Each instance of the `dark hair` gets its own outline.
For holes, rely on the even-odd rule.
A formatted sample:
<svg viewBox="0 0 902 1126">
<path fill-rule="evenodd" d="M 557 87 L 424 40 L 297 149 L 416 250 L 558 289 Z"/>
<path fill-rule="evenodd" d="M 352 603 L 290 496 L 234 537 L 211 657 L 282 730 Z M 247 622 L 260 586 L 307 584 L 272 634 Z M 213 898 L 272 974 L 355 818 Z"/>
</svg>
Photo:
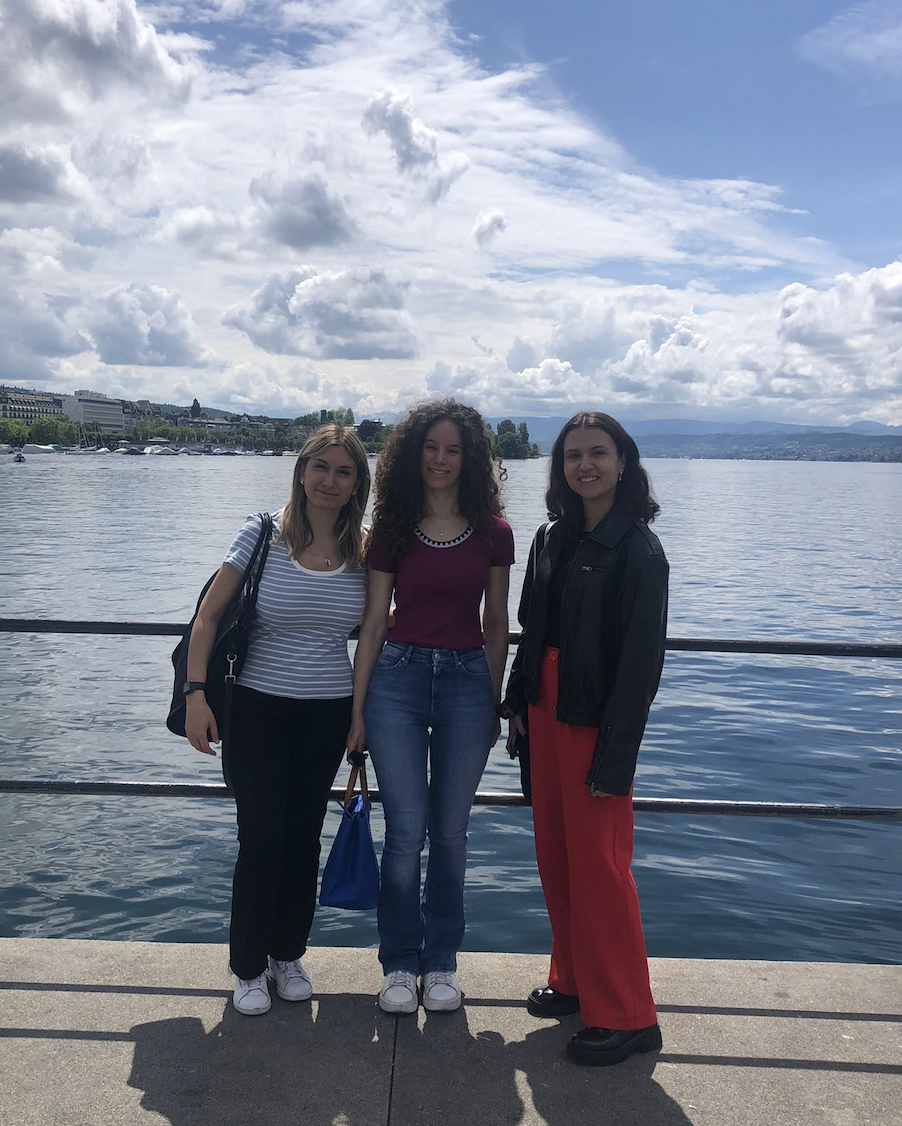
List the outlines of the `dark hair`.
<svg viewBox="0 0 902 1126">
<path fill-rule="evenodd" d="M 348 453 L 355 465 L 358 476 L 357 485 L 349 500 L 340 511 L 336 524 L 336 532 L 342 559 L 352 567 L 359 567 L 363 565 L 362 521 L 370 490 L 370 473 L 365 449 L 353 430 L 333 424 L 328 424 L 314 431 L 304 442 L 293 471 L 291 497 L 281 514 L 281 531 L 274 541 L 284 543 L 291 558 L 296 561 L 305 547 L 312 542 L 313 532 L 307 516 L 307 499 L 303 484 L 303 476 L 310 459 L 329 447 L 340 446 Z"/>
<path fill-rule="evenodd" d="M 459 485 L 459 509 L 483 540 L 487 550 L 491 552 L 491 518 L 503 514 L 498 479 L 503 473 L 496 475 L 492 443 L 485 423 L 478 411 L 453 399 L 426 401 L 413 408 L 391 433 L 378 460 L 375 476 L 375 501 L 371 533 L 388 553 L 397 559 L 406 554 L 413 545 L 416 524 L 423 518 L 425 500 L 421 464 L 422 452 L 427 433 L 435 423 L 447 420 L 455 424 L 461 435 L 461 473 Z"/>
<path fill-rule="evenodd" d="M 641 463 L 636 443 L 618 422 L 609 415 L 594 411 L 582 411 L 573 416 L 560 431 L 553 445 L 549 469 L 549 485 L 546 494 L 546 502 L 549 518 L 561 520 L 569 527 L 583 528 L 584 514 L 582 501 L 567 483 L 564 473 L 564 449 L 567 436 L 575 429 L 597 428 L 608 434 L 615 444 L 618 455 L 624 458 L 624 466 L 621 478 L 616 487 L 615 503 L 625 505 L 635 517 L 651 523 L 661 509 L 651 494 L 649 478 Z"/>
</svg>

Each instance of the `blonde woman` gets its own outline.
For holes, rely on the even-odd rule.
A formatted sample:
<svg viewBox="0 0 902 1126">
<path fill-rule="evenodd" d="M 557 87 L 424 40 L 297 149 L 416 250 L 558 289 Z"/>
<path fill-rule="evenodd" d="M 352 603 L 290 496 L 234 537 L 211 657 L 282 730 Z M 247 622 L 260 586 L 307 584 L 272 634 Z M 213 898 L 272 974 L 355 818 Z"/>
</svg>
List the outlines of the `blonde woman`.
<svg viewBox="0 0 902 1126">
<path fill-rule="evenodd" d="M 247 658 L 234 691 L 228 751 L 229 772 L 236 799 L 239 849 L 234 875 L 230 932 L 230 965 L 236 977 L 233 1004 L 244 1015 L 260 1015 L 270 1009 L 269 980 L 284 1001 L 304 1001 L 312 996 L 312 983 L 301 962 L 315 909 L 321 831 L 329 792 L 342 757 L 351 718 L 352 676 L 346 640 L 363 613 L 366 587 L 361 526 L 371 484 L 365 451 L 352 430 L 332 425 L 319 428 L 304 444 L 295 466 L 290 500 L 274 519 L 274 537 L 264 566 Z M 185 734 L 196 751 L 210 755 L 219 734 L 203 688 L 216 626 L 237 589 L 261 531 L 260 516 L 250 516 L 233 543 L 198 612 L 189 644 Z"/>
</svg>

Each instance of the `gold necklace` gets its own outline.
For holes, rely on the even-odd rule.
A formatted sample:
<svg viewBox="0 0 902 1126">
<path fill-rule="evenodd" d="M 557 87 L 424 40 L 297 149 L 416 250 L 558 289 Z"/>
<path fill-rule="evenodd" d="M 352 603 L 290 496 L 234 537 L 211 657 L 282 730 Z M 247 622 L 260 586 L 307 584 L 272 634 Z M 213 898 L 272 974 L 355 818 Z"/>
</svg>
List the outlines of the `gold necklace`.
<svg viewBox="0 0 902 1126">
<path fill-rule="evenodd" d="M 446 537 L 446 529 L 444 528 L 438 530 L 434 538 L 438 541 L 444 540 Z M 452 520 L 461 518 L 460 513 L 453 514 L 448 518 Z M 432 536 L 427 538 L 433 538 Z"/>
<path fill-rule="evenodd" d="M 321 549 L 314 549 L 314 545 L 312 541 L 308 546 L 311 550 L 315 550 L 315 554 L 320 554 L 326 566 L 330 568 L 332 567 L 332 558 L 321 551 Z"/>
</svg>

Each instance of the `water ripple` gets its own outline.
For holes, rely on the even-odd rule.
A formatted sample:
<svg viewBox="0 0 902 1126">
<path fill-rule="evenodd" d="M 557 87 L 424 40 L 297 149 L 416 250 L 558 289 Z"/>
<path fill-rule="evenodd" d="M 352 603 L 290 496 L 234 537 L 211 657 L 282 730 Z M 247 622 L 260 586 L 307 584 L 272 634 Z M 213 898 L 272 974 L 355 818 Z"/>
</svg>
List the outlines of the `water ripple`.
<svg viewBox="0 0 902 1126">
<path fill-rule="evenodd" d="M 902 523 L 897 519 L 902 466 L 659 460 L 648 463 L 663 510 L 657 526 L 672 564 L 670 635 L 896 641 L 902 634 Z M 86 459 L 32 458 L 13 475 L 0 459 L 5 518 L 0 527 L 0 614 L 9 616 L 183 620 L 247 512 L 280 504 L 290 484 L 291 459 L 112 459 L 101 472 Z M 894 661 L 682 653 L 669 653 L 640 761 L 636 793 L 648 796 L 901 805 L 902 667 Z M 898 826 L 648 814 L 637 818 L 635 865 L 650 952 L 657 955 L 902 962 L 902 915 L 898 900 L 902 862 Z M 0 796 L 0 935 L 224 942 L 235 842 L 234 812 L 225 802 Z M 0 693 L 0 762 L 4 776 L 159 781 L 219 781 L 219 766 L 165 731 L 172 639 L 6 634 Z M 545 952 L 550 936 L 536 873 L 530 811 L 479 808 L 471 818 L 467 948 Z M 510 465 L 506 494 L 518 549 L 510 590 L 513 616 L 532 532 L 542 518 L 543 461 Z M 376 943 L 374 916 L 327 909 L 317 912 L 313 942 L 369 946 Z M 482 788 L 517 790 L 519 774 L 500 746 L 493 751 Z M 338 822 L 337 806 L 327 817 L 323 846 L 327 851 Z M 372 821 L 378 846 L 383 825 L 377 808 Z"/>
</svg>

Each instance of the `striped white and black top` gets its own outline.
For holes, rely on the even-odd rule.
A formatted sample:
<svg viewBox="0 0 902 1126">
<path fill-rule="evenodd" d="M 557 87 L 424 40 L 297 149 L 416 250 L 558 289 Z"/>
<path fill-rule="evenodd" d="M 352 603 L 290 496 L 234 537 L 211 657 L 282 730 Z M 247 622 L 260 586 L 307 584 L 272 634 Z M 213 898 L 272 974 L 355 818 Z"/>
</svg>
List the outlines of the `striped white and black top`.
<svg viewBox="0 0 902 1126">
<path fill-rule="evenodd" d="M 254 627 L 245 664 L 237 684 L 268 694 L 301 699 L 335 699 L 352 695 L 352 673 L 348 650 L 348 637 L 363 615 L 366 586 L 366 569 L 350 569 L 344 564 L 336 570 L 321 573 L 303 567 L 291 559 L 284 545 L 271 545 L 260 584 Z M 225 555 L 225 561 L 243 572 L 261 531 L 260 517 L 251 515 Z M 274 516 L 274 529 L 279 530 L 278 516 Z"/>
</svg>

